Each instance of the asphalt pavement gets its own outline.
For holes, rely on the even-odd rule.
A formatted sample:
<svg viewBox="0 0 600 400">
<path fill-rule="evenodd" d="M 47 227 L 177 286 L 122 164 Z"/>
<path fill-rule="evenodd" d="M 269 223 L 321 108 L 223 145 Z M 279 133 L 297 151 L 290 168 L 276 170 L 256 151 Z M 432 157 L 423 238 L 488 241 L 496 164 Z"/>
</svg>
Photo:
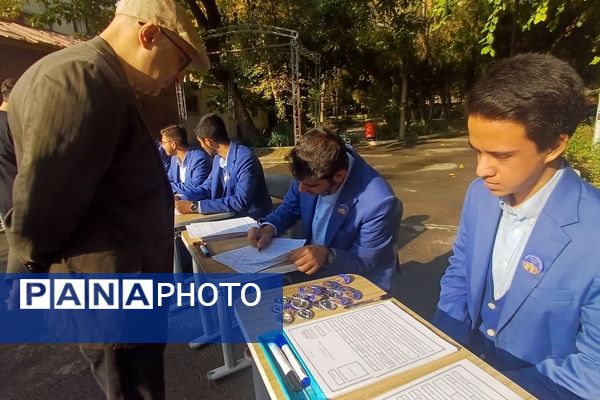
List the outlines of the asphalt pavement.
<svg viewBox="0 0 600 400">
<path fill-rule="evenodd" d="M 402 302 L 427 319 L 432 316 L 439 292 L 439 281 L 446 267 L 459 219 L 463 198 L 469 183 L 474 177 L 475 158 L 468 145 L 467 136 L 453 138 L 424 140 L 410 145 L 399 143 L 370 147 L 359 147 L 359 153 L 388 180 L 396 194 L 404 203 L 402 246 L 399 253 L 402 265 L 395 295 Z M 43 399 L 100 400 L 104 398 L 75 345 L 12 345 L 0 345 L 0 399 L 31 400 Z M 251 370 L 247 369 L 215 382 L 207 379 L 207 372 L 223 363 L 220 345 L 208 345 L 192 350 L 185 344 L 167 346 L 165 357 L 165 371 L 167 398 L 180 400 L 191 399 L 254 399 Z M 286 164 L 264 163 L 265 173 L 289 173 Z M 5 235 L 0 233 L 0 272 L 5 268 L 7 247 Z M 235 345 L 238 358 L 243 357 L 244 345 Z"/>
</svg>

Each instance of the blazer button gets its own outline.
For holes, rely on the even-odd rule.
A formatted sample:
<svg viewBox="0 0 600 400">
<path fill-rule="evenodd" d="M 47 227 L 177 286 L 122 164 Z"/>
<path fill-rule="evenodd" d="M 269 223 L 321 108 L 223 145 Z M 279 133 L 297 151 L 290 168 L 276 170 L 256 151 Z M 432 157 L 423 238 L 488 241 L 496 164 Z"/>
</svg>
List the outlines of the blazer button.
<svg viewBox="0 0 600 400">
<path fill-rule="evenodd" d="M 494 310 L 496 309 L 496 305 L 492 302 L 489 302 L 487 305 L 489 309 Z"/>
<path fill-rule="evenodd" d="M 496 335 L 496 334 L 495 330 L 491 329 L 488 329 L 486 332 L 488 336 L 492 337 Z"/>
</svg>

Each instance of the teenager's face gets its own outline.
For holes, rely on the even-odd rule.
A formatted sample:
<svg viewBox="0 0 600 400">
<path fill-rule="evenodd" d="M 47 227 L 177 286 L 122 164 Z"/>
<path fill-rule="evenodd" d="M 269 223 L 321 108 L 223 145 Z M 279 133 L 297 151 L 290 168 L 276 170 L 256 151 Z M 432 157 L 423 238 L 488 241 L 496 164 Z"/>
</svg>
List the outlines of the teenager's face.
<svg viewBox="0 0 600 400">
<path fill-rule="evenodd" d="M 489 120 L 477 115 L 471 115 L 468 119 L 468 127 L 470 144 L 477 154 L 477 165 L 476 174 L 483 179 L 486 187 L 496 196 L 507 196 L 512 205 L 517 206 L 541 188 L 551 176 L 547 167 L 562 154 L 568 140 L 567 135 L 562 135 L 558 144 L 552 149 L 539 151 L 536 145 L 527 135 L 523 124 L 512 121 L 505 121 Z"/>
</svg>

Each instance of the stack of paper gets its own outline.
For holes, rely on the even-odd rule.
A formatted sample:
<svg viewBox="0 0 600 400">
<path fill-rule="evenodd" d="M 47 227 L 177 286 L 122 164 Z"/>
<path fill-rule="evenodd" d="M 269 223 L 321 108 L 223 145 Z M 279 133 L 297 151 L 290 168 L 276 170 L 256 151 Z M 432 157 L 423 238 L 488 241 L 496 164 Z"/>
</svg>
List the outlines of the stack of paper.
<svg viewBox="0 0 600 400">
<path fill-rule="evenodd" d="M 419 379 L 404 385 L 376 398 L 376 400 L 409 400 L 450 399 L 513 400 L 518 400 L 522 398 L 514 393 L 506 386 L 466 359 L 464 359 L 435 371 Z"/>
<path fill-rule="evenodd" d="M 264 270 L 281 263 L 287 260 L 289 252 L 304 245 L 305 239 L 274 238 L 268 246 L 259 252 L 256 248 L 249 246 L 244 247 L 226 252 L 213 256 L 213 259 L 220 262 L 241 273 L 255 273 Z"/>
<path fill-rule="evenodd" d="M 438 336 L 391 301 L 383 301 L 371 306 L 364 306 L 351 311 L 283 328 L 286 334 L 328 399 L 376 382 L 388 376 L 406 371 L 440 358 L 457 351 L 455 347 Z"/>
<path fill-rule="evenodd" d="M 242 236 L 246 234 L 249 229 L 256 226 L 256 221 L 249 217 L 245 217 L 239 218 L 206 222 L 193 223 L 185 226 L 191 237 L 204 239 Z"/>
</svg>

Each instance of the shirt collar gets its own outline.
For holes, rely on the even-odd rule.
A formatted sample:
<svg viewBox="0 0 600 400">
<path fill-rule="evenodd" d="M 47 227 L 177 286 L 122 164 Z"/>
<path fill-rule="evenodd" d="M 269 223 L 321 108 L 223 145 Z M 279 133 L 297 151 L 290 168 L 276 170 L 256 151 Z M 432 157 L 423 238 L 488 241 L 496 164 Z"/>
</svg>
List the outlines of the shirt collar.
<svg viewBox="0 0 600 400">
<path fill-rule="evenodd" d="M 500 202 L 500 206 L 503 211 L 504 212 L 513 216 L 519 221 L 532 218 L 537 218 L 541 212 L 551 194 L 557 185 L 563 173 L 565 165 L 564 160 L 560 167 L 546 184 L 533 195 L 519 206 L 515 207 L 510 206 L 506 197 L 501 197 Z"/>
<path fill-rule="evenodd" d="M 189 152 L 190 151 L 186 151 L 185 156 L 184 154 L 183 160 L 180 160 L 180 159 L 176 157 L 178 165 L 181 168 L 185 168 L 186 166 L 187 159 L 187 155 Z"/>
<path fill-rule="evenodd" d="M 227 163 L 227 159 L 229 158 L 232 147 L 230 143 L 230 146 L 228 150 L 227 155 L 225 158 L 219 158 L 219 164 L 220 168 L 225 169 L 226 169 Z"/>
</svg>

